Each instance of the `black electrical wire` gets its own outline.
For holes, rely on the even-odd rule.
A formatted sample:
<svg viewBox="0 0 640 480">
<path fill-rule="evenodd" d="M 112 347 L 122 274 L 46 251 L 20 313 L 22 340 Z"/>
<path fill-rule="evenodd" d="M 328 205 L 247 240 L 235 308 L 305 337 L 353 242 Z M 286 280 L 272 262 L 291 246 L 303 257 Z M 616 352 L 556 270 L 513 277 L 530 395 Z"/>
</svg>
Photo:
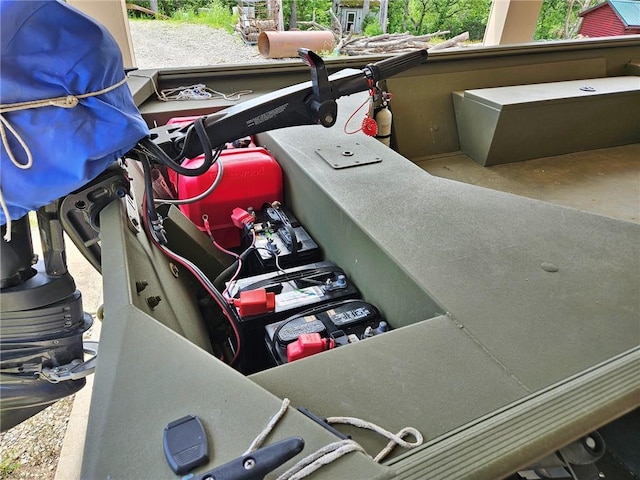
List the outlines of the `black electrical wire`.
<svg viewBox="0 0 640 480">
<path fill-rule="evenodd" d="M 215 155 L 201 118 L 194 122 L 194 129 L 202 144 L 205 158 L 203 164 L 195 169 L 188 169 L 181 166 L 168 156 L 164 151 L 148 138 L 141 140 L 134 150 L 138 155 L 143 168 L 143 172 L 145 192 L 143 204 L 143 222 L 154 243 L 164 254 L 183 265 L 199 280 L 201 284 L 222 310 L 234 332 L 236 339 L 236 352 L 230 363 L 233 365 L 239 361 L 243 339 L 242 331 L 234 309 L 215 286 L 197 266 L 187 259 L 177 254 L 168 248 L 166 234 L 162 226 L 162 218 L 157 212 L 153 195 L 153 181 L 151 173 L 151 160 L 164 164 L 178 173 L 187 176 L 195 176 L 206 172 L 218 159 L 221 149 L 216 149 Z"/>
<path fill-rule="evenodd" d="M 287 231 L 291 244 L 290 248 L 291 254 L 294 258 L 297 257 L 298 251 L 298 242 L 295 230 L 289 218 L 283 210 L 279 207 L 274 206 L 272 203 L 267 202 L 263 205 L 263 209 L 268 217 L 270 217 L 277 222 L 282 224 L 282 228 Z"/>
<path fill-rule="evenodd" d="M 145 153 L 159 163 L 173 170 L 179 174 L 185 176 L 198 176 L 207 172 L 217 160 L 222 147 L 217 147 L 215 156 L 213 152 L 214 149 L 205 130 L 203 118 L 199 118 L 193 122 L 193 128 L 197 135 L 202 145 L 204 153 L 204 161 L 199 167 L 193 168 L 188 168 L 184 167 L 178 162 L 184 158 L 183 156 L 184 148 L 177 158 L 172 158 L 149 138 L 142 139 L 139 143 Z"/>
<path fill-rule="evenodd" d="M 244 343 L 243 332 L 235 310 L 222 295 L 205 274 L 192 262 L 174 252 L 165 245 L 160 244 L 158 240 L 151 234 L 152 240 L 156 246 L 160 249 L 163 254 L 182 265 L 190 271 L 219 306 L 227 319 L 233 331 L 236 338 L 236 351 L 234 356 L 230 363 L 232 365 L 237 364 L 241 357 L 243 350 L 240 346 Z M 143 211 L 143 225 L 147 232 L 151 233 L 151 229 L 150 220 L 148 216 L 148 208 Z"/>
<path fill-rule="evenodd" d="M 236 295 L 244 291 L 253 290 L 277 283 L 282 283 L 297 280 L 301 280 L 313 285 L 322 285 L 325 283 L 309 278 L 325 273 L 344 274 L 344 272 L 339 268 L 335 266 L 323 266 L 304 269 L 293 272 L 289 272 L 279 269 L 280 271 L 285 272 L 280 275 L 266 278 L 240 288 L 236 293 Z M 256 247 L 259 249 L 270 251 L 262 247 Z"/>
<path fill-rule="evenodd" d="M 151 228 L 150 229 L 153 236 L 161 245 L 166 245 L 167 241 L 166 234 L 162 226 L 162 220 L 157 212 L 153 196 L 153 188 L 150 162 L 146 154 L 143 154 L 140 159 L 143 169 L 143 173 L 145 189 L 145 208 Z"/>
<path fill-rule="evenodd" d="M 213 284 L 219 289 L 224 286 L 224 282 L 237 270 L 239 262 L 243 262 L 254 250 L 256 248 L 252 245 L 236 257 L 235 261 L 215 278 Z"/>
</svg>

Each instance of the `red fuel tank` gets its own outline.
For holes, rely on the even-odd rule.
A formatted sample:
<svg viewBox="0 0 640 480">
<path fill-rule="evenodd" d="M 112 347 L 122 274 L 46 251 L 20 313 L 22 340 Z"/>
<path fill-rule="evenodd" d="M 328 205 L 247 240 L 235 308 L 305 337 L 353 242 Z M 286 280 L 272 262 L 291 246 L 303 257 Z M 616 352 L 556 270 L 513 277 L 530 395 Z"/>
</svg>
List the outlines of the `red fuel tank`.
<svg viewBox="0 0 640 480">
<path fill-rule="evenodd" d="M 231 215 L 234 208 L 238 207 L 246 210 L 248 208 L 260 209 L 265 202 L 282 201 L 282 171 L 274 157 L 264 148 L 256 147 L 252 139 L 248 139 L 249 148 L 233 148 L 233 144 L 228 144 L 228 148 L 222 151 L 218 161 L 223 163 L 224 170 L 221 182 L 212 194 L 195 203 L 180 206 L 181 211 L 202 230 L 205 230 L 202 215 L 207 214 L 210 227 L 217 243 L 226 248 L 240 247 L 241 231 L 232 224 Z M 198 195 L 206 190 L 215 180 L 218 170 L 217 162 L 208 172 L 197 177 L 186 177 L 169 170 L 169 179 L 173 184 L 178 194 L 178 199 L 187 199 Z M 196 120 L 199 116 L 170 118 L 168 125 L 184 126 Z M 182 165 L 187 168 L 197 168 L 204 160 L 204 155 L 184 161 Z"/>
<path fill-rule="evenodd" d="M 232 211 L 235 207 L 260 209 L 265 202 L 282 201 L 282 171 L 274 157 L 266 149 L 259 147 L 228 149 L 222 152 L 218 161 L 223 163 L 223 177 L 220 183 L 212 193 L 196 203 L 181 205 L 179 209 L 204 232 L 203 214 L 208 215 L 208 221 L 215 239 L 224 248 L 240 247 L 241 231 L 233 225 L 231 218 Z M 214 181 L 218 171 L 217 163 L 204 174 L 196 177 L 188 177 L 171 172 L 170 179 L 173 183 L 180 199 L 192 198 L 204 192 Z M 186 160 L 182 165 L 187 168 L 196 168 L 202 164 L 204 157 L 201 156 Z"/>
</svg>

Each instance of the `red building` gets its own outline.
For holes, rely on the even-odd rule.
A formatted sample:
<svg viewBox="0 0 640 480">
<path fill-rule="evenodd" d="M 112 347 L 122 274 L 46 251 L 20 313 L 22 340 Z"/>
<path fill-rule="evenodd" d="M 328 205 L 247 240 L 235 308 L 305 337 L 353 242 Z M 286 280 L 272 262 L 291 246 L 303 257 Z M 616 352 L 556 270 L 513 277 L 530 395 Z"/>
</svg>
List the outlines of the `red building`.
<svg viewBox="0 0 640 480">
<path fill-rule="evenodd" d="M 579 14 L 583 19 L 579 33 L 586 37 L 595 37 L 625 35 L 640 34 L 640 0 L 606 0 L 606 1 L 584 11 Z"/>
</svg>

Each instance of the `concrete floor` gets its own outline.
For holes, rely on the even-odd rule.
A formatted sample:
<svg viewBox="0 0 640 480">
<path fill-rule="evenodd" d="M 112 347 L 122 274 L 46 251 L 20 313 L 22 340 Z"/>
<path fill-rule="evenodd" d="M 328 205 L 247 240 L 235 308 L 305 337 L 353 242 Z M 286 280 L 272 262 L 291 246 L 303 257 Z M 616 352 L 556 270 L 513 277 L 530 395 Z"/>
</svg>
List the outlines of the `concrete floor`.
<svg viewBox="0 0 640 480">
<path fill-rule="evenodd" d="M 462 152 L 457 152 L 415 161 L 421 168 L 435 176 L 446 178 L 510 193 L 596 213 L 640 224 L 640 143 L 622 146 L 568 154 L 488 167 L 483 167 Z"/>
</svg>

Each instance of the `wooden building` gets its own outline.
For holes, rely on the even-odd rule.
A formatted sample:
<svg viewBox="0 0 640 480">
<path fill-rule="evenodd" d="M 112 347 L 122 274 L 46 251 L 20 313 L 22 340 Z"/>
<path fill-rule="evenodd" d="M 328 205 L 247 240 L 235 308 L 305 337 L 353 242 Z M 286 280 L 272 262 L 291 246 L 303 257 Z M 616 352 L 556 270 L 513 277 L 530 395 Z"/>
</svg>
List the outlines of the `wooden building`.
<svg viewBox="0 0 640 480">
<path fill-rule="evenodd" d="M 345 32 L 350 31 L 354 33 L 362 33 L 363 29 L 363 22 L 368 13 L 375 13 L 378 17 L 379 15 L 380 0 L 372 0 L 368 2 L 370 10 L 365 13 L 365 2 L 362 0 L 342 0 L 337 3 L 337 16 L 339 19 Z"/>
<path fill-rule="evenodd" d="M 583 20 L 579 33 L 584 36 L 589 37 L 596 37 L 640 34 L 640 0 L 608 0 L 580 13 Z"/>
</svg>

